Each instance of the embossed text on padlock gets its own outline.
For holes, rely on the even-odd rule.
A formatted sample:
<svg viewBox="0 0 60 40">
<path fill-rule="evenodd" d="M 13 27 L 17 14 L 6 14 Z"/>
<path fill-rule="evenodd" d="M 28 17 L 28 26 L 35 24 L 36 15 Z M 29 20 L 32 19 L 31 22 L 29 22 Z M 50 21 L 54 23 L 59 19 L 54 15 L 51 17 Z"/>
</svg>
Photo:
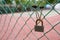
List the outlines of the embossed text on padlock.
<svg viewBox="0 0 60 40">
<path fill-rule="evenodd" d="M 35 31 L 40 32 L 44 32 L 44 30 L 43 21 L 40 19 L 38 19 L 36 20 Z M 41 25 L 37 25 L 39 24 L 38 21 L 41 22 Z"/>
</svg>

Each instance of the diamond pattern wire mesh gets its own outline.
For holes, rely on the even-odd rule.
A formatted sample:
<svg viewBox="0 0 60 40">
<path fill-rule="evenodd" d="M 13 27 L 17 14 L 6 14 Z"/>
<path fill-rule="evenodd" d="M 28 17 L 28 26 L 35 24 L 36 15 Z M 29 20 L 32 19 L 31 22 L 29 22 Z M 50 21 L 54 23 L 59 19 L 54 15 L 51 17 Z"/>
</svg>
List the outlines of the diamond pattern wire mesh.
<svg viewBox="0 0 60 40">
<path fill-rule="evenodd" d="M 18 12 L 18 13 L 14 13 L 14 11 L 13 10 L 16 10 L 12 8 L 13 10 L 11 10 L 11 8 L 9 6 L 6 7 L 8 8 L 11 14 L 8 14 L 8 11 L 4 8 L 4 6 L 7 6 L 3 4 L 1 1 L 2 6 L 0 6 L 4 10 L 5 13 L 3 14 L 3 11 L 0 10 L 0 40 L 60 40 L 60 19 L 59 18 L 60 18 L 60 14 L 58 10 L 55 9 L 54 8 L 57 3 L 57 2 L 52 6 L 47 0 L 47 3 L 50 4 L 52 8 L 46 11 L 45 9 L 42 9 L 42 18 L 44 23 L 44 28 L 45 28 L 43 33 L 40 32 L 36 32 L 34 31 L 34 25 L 35 25 L 36 17 L 35 17 L 36 13 L 41 13 L 39 7 L 37 7 L 36 9 L 32 7 L 30 4 L 30 9 L 31 9 L 31 11 L 28 11 L 28 10 L 27 11 L 25 6 L 26 6 L 21 3 L 20 1 L 22 0 L 19 0 L 20 4 L 24 7 L 24 9 L 22 9 L 22 11 L 26 11 L 26 12 Z M 57 15 L 56 17 L 55 16 L 53 16 L 53 18 L 51 16 L 50 17 L 48 16 L 50 14 L 52 15 L 52 13 L 50 12 L 55 11 L 53 13 L 55 13 Z M 18 11 L 19 11 L 18 8 L 16 7 L 16 9 Z M 28 1 L 26 4 L 28 4 L 30 2 Z M 4 0 L 5 4 L 7 3 Z M 56 20 L 56 22 L 52 22 Z M 56 37 L 57 39 L 55 39 Z M 37 10 L 35 11 L 35 10 Z M 46 13 L 44 14 L 44 13 Z M 48 12 L 47 11 L 48 11 Z M 47 13 L 46 12 L 47 12 Z M 53 14 L 54 15 L 54 14 Z M 53 38 L 54 38 L 54 39 Z"/>
</svg>

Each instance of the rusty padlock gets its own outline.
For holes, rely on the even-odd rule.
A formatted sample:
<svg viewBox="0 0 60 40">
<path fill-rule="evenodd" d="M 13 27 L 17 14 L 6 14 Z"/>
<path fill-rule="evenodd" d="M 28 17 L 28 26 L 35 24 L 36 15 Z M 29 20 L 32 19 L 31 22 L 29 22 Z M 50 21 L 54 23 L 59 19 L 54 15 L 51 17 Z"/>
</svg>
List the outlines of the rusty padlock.
<svg viewBox="0 0 60 40">
<path fill-rule="evenodd" d="M 43 21 L 40 19 L 38 19 L 36 20 L 35 31 L 40 32 L 44 32 L 44 30 Z M 38 25 L 40 23 L 41 21 L 41 25 Z M 39 23 L 38 22 L 39 20 Z"/>
</svg>

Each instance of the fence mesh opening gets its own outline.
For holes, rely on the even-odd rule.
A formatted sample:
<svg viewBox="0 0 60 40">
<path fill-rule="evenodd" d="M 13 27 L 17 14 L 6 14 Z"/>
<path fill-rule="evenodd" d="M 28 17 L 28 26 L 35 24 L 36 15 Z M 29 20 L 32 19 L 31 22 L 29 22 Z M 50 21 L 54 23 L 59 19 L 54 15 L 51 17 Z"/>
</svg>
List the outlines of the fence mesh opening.
<svg viewBox="0 0 60 40">
<path fill-rule="evenodd" d="M 60 40 L 60 0 L 0 0 L 0 40 Z M 35 23 L 37 18 L 36 19 L 36 14 L 39 14 L 37 13 L 41 14 L 41 15 L 43 22 L 44 28 L 44 32 L 36 32 L 34 28 L 35 27 Z"/>
</svg>

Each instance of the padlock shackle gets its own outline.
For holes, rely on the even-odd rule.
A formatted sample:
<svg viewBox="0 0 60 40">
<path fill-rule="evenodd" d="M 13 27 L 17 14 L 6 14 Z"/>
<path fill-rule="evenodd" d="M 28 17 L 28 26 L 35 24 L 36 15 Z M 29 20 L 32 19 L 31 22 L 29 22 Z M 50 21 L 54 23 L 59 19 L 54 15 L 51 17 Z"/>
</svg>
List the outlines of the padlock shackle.
<svg viewBox="0 0 60 40">
<path fill-rule="evenodd" d="M 41 19 L 37 19 L 36 21 L 36 25 L 38 25 L 38 21 L 41 22 L 41 26 L 43 26 L 43 21 Z"/>
</svg>

